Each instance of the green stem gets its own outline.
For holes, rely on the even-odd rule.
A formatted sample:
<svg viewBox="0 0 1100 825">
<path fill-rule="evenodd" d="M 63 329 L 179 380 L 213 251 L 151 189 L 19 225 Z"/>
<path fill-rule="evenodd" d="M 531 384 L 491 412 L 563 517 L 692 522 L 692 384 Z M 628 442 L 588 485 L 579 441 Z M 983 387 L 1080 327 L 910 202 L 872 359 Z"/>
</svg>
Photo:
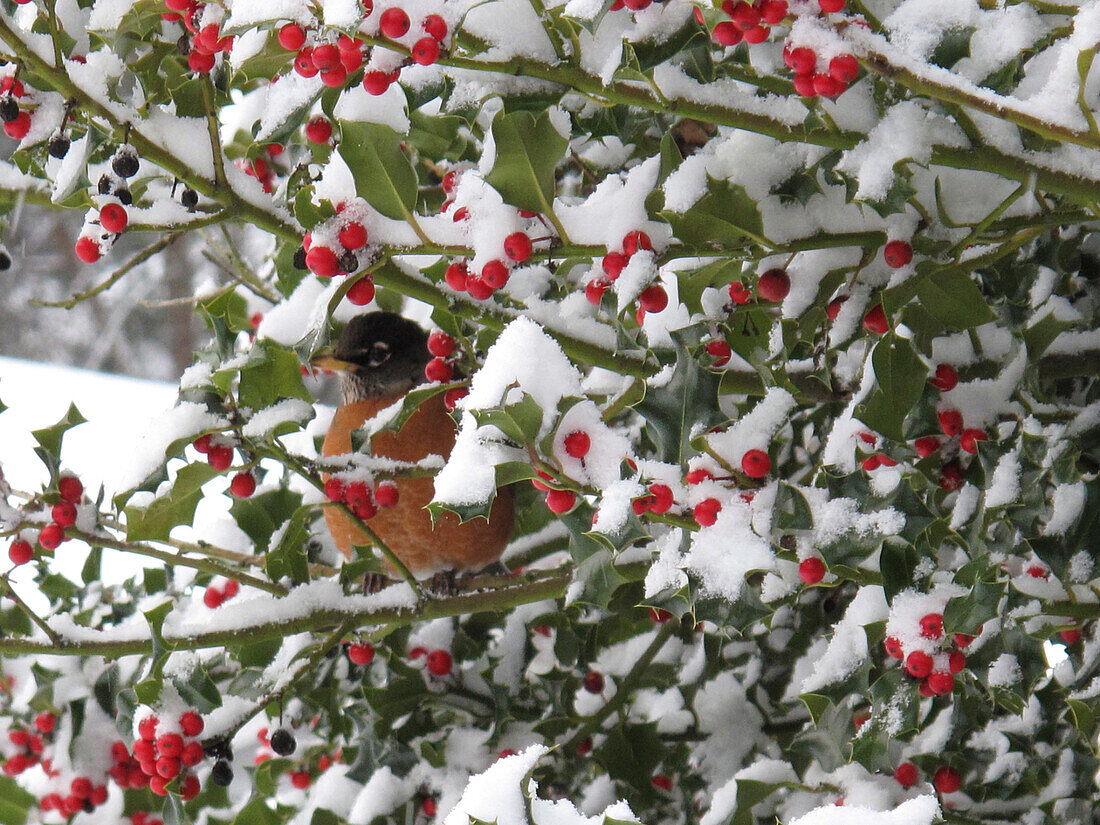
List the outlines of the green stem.
<svg viewBox="0 0 1100 825">
<path fill-rule="evenodd" d="M 207 558 L 201 559 L 191 559 L 179 553 L 172 553 L 156 549 L 140 543 L 126 541 L 102 534 L 85 532 L 74 528 L 66 528 L 67 537 L 78 539 L 92 546 L 106 547 L 159 560 L 171 566 L 182 566 L 235 580 L 240 583 L 279 596 L 284 596 L 289 592 L 285 587 L 247 574 Z"/>
<path fill-rule="evenodd" d="M 403 626 L 439 618 L 486 612 L 505 612 L 519 605 L 562 597 L 572 580 L 572 568 L 568 566 L 552 571 L 540 571 L 515 577 L 515 584 L 487 591 L 464 592 L 448 598 L 432 599 L 408 607 L 351 609 L 329 606 L 316 607 L 298 616 L 259 622 L 249 627 L 207 631 L 184 637 L 167 637 L 174 650 L 197 650 L 263 642 L 305 632 L 324 632 L 345 623 L 349 630 L 368 625 Z M 0 656 L 28 654 L 53 655 L 99 655 L 111 658 L 136 654 L 150 654 L 153 646 L 151 638 L 122 640 L 114 639 L 95 641 L 63 638 L 59 644 L 47 644 L 29 638 L 0 638 Z"/>
<path fill-rule="evenodd" d="M 56 645 L 62 642 L 61 637 L 40 617 L 23 601 L 12 586 L 6 574 L 0 581 L 2 582 L 4 591 L 9 599 L 11 599 L 22 612 L 49 638 L 52 643 Z"/>
<path fill-rule="evenodd" d="M 201 84 L 202 94 L 208 133 L 215 172 L 214 179 L 215 186 L 219 188 L 227 188 L 228 184 L 225 174 L 224 166 L 223 151 L 219 134 L 218 123 L 215 108 L 215 100 L 213 83 L 208 73 L 202 77 Z"/>
<path fill-rule="evenodd" d="M 575 746 L 600 728 L 604 722 L 625 705 L 633 691 L 643 677 L 644 673 L 672 634 L 674 626 L 679 624 L 677 620 L 671 619 L 660 626 L 653 640 L 618 685 L 616 694 L 583 724 L 563 746 L 563 750 L 570 752 Z"/>
</svg>

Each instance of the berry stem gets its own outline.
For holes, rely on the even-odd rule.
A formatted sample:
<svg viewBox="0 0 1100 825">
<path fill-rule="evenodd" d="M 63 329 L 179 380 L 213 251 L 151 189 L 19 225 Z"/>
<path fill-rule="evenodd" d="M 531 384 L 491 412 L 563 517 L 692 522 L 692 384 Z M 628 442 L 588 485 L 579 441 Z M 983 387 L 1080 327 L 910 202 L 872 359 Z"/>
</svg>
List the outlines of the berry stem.
<svg viewBox="0 0 1100 825">
<path fill-rule="evenodd" d="M 209 72 L 201 76 L 201 85 L 203 102 L 214 167 L 214 186 L 220 190 L 228 189 L 224 166 L 224 153 L 219 134 L 217 117 L 215 109 L 215 96 L 213 84 Z"/>
</svg>

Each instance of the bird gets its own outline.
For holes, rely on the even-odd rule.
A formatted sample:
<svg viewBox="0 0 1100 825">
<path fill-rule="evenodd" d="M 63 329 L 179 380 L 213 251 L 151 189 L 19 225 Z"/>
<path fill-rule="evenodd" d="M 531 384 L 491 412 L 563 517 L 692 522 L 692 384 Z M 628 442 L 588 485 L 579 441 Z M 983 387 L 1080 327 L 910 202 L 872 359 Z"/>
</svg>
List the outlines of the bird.
<svg viewBox="0 0 1100 825">
<path fill-rule="evenodd" d="M 332 354 L 323 353 L 312 359 L 312 365 L 338 373 L 341 398 L 321 447 L 325 457 L 352 452 L 351 434 L 379 411 L 395 403 L 424 381 L 424 367 L 432 357 L 427 348 L 427 333 L 418 324 L 398 314 L 381 310 L 354 316 L 342 331 Z M 453 512 L 444 512 L 433 521 L 426 507 L 433 497 L 434 486 L 432 477 L 397 477 L 398 501 L 393 507 L 380 508 L 367 524 L 418 580 L 479 571 L 498 561 L 513 532 L 514 510 L 512 494 L 506 487 L 498 490 L 488 517 L 478 517 L 463 523 Z M 413 463 L 435 453 L 447 460 L 455 443 L 456 426 L 445 407 L 442 392 L 425 400 L 397 432 L 384 430 L 374 435 L 369 444 L 371 454 Z M 325 507 L 325 521 L 338 549 L 349 559 L 354 546 L 372 543 L 340 507 Z"/>
</svg>

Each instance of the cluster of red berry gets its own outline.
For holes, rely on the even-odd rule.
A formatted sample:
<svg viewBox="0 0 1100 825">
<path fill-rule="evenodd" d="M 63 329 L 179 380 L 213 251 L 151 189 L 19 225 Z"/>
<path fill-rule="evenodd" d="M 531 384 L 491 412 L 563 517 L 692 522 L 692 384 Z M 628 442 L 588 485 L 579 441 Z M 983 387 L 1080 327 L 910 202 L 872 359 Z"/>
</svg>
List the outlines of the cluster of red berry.
<svg viewBox="0 0 1100 825">
<path fill-rule="evenodd" d="M 192 444 L 195 450 L 201 454 L 206 455 L 207 463 L 216 470 L 224 471 L 232 467 L 234 456 L 234 440 L 229 436 L 204 434 L 198 437 Z M 249 498 L 256 490 L 256 479 L 251 470 L 244 470 L 234 475 L 230 485 L 230 490 L 233 495 L 239 498 Z"/>
<path fill-rule="evenodd" d="M 202 718 L 196 711 L 188 710 L 181 714 L 178 720 L 179 731 L 158 732 L 159 719 L 154 715 L 147 715 L 138 724 L 139 738 L 133 743 L 132 756 L 127 756 L 127 766 L 130 758 L 136 759 L 140 770 L 147 776 L 150 790 L 155 794 L 163 796 L 168 793 L 167 785 L 178 777 L 180 795 L 185 801 L 193 798 L 200 790 L 198 778 L 191 770 L 204 760 L 204 751 L 201 743 L 196 737 L 200 736 L 205 726 Z M 112 747 L 112 755 L 116 760 L 116 764 L 121 764 L 122 749 L 117 752 Z"/>
<path fill-rule="evenodd" d="M 288 51 L 296 52 L 293 67 L 295 72 L 303 77 L 310 78 L 320 75 L 321 82 L 329 88 L 343 87 L 349 75 L 363 66 L 366 44 L 343 33 L 333 33 L 329 36 L 306 30 L 296 23 L 292 22 L 284 25 L 279 29 L 277 37 L 279 44 Z M 364 7 L 368 14 L 372 9 L 372 3 L 368 0 Z"/>
<path fill-rule="evenodd" d="M 884 259 L 888 266 L 897 269 L 905 266 L 912 261 L 913 254 L 912 247 L 908 242 L 900 240 L 894 240 L 887 243 L 883 249 Z M 874 304 L 865 312 L 862 323 L 865 330 L 871 334 L 882 335 L 889 331 L 890 323 L 881 304 Z M 835 322 L 843 305 L 848 299 L 848 295 L 841 295 L 832 299 L 826 307 L 826 316 L 830 322 Z"/>
<path fill-rule="evenodd" d="M 215 609 L 225 602 L 239 594 L 240 586 L 239 582 L 233 579 L 226 579 L 222 585 L 218 586 L 212 583 L 207 586 L 204 592 L 203 601 L 204 605 L 211 609 Z"/>
<path fill-rule="evenodd" d="M 8 735 L 9 742 L 17 748 L 16 752 L 7 756 L 2 769 L 6 776 L 17 776 L 40 762 L 48 740 L 56 726 L 56 717 L 50 712 L 41 712 L 34 718 L 33 729 L 18 727 L 9 730 Z"/>
<path fill-rule="evenodd" d="M 790 278 L 786 270 L 779 268 L 772 268 L 763 273 L 757 280 L 757 293 L 762 301 L 770 303 L 781 303 L 790 292 Z M 706 342 L 704 351 L 713 358 L 711 366 L 716 369 L 725 366 L 732 356 L 732 351 L 727 341 L 723 337 Z M 752 294 L 742 281 L 734 281 L 728 285 L 727 290 L 731 302 L 728 308 L 731 312 L 735 306 L 748 304 L 752 299 Z"/>
<path fill-rule="evenodd" d="M 207 17 L 207 6 L 195 0 L 164 0 L 167 11 L 161 14 L 162 18 L 169 22 L 181 22 L 191 35 L 190 46 L 187 59 L 189 69 L 198 74 L 209 73 L 214 67 L 217 54 L 230 52 L 234 43 L 234 36 L 221 36 L 220 24 Z M 220 8 L 216 5 L 211 5 L 211 15 L 220 17 Z M 209 21 L 204 24 L 204 17 Z"/>
<path fill-rule="evenodd" d="M 433 358 L 425 365 L 424 374 L 427 381 L 433 383 L 443 383 L 448 382 L 453 378 L 454 368 L 450 358 L 455 353 L 457 346 L 455 339 L 441 330 L 433 330 L 429 335 L 427 342 L 427 347 Z M 453 409 L 454 402 L 466 394 L 464 387 L 462 394 L 453 397 L 449 408 Z"/>
<path fill-rule="evenodd" d="M 423 659 L 425 667 L 430 674 L 436 677 L 443 677 L 451 674 L 453 667 L 453 657 L 447 650 L 439 649 L 429 650 L 420 646 L 409 649 L 408 658 L 414 662 Z"/>
<path fill-rule="evenodd" d="M 60 500 L 51 507 L 51 522 L 42 527 L 37 538 L 38 544 L 47 551 L 53 551 L 68 538 L 65 533 L 65 529 L 74 525 L 77 518 L 77 506 L 83 497 L 83 486 L 78 478 L 70 474 L 60 476 L 58 483 L 58 493 Z M 26 540 L 21 538 L 13 541 L 9 548 L 9 558 L 13 564 L 20 565 L 30 561 L 35 556 L 35 548 Z"/>
<path fill-rule="evenodd" d="M 379 508 L 387 508 L 395 506 L 399 499 L 399 491 L 396 483 L 390 480 L 381 481 L 373 487 L 366 481 L 354 481 L 348 482 L 337 476 L 333 476 L 324 481 L 324 491 L 327 498 L 332 502 L 345 504 L 356 517 L 365 520 L 372 518 L 377 513 Z"/>
<path fill-rule="evenodd" d="M 959 790 L 961 786 L 961 775 L 958 770 L 950 766 L 940 766 L 933 775 L 932 784 L 939 793 L 953 793 Z M 895 780 L 903 787 L 908 788 L 917 784 L 920 778 L 920 772 L 917 766 L 911 762 L 903 762 L 896 767 L 894 774 Z"/>
<path fill-rule="evenodd" d="M 631 258 L 640 250 L 653 251 L 652 242 L 648 234 L 640 230 L 634 230 L 625 235 L 621 243 L 621 250 L 608 252 L 601 260 L 601 267 L 604 274 L 589 281 L 585 288 L 586 299 L 593 305 L 599 305 L 606 291 L 628 265 Z M 662 285 L 656 283 L 649 286 L 639 294 L 636 319 L 640 325 L 646 312 L 659 313 L 667 307 L 668 301 L 667 293 Z"/>
<path fill-rule="evenodd" d="M 300 265 L 319 277 L 327 278 L 342 274 L 352 274 L 360 268 L 359 252 L 367 246 L 369 233 L 357 215 L 365 206 L 357 199 L 353 204 L 342 202 L 336 205 L 336 215 L 328 222 L 305 234 L 298 256 Z M 346 294 L 349 302 L 358 306 L 364 306 L 373 300 L 375 293 L 373 278 L 368 274 L 353 282 Z M 337 243 L 340 248 L 339 255 L 335 248 Z"/>
<path fill-rule="evenodd" d="M 920 680 L 919 691 L 921 696 L 928 697 L 952 693 L 955 686 L 955 675 L 965 669 L 966 657 L 962 650 L 972 642 L 974 637 L 956 632 L 951 640 L 945 640 L 942 613 L 927 613 L 919 621 L 919 636 L 933 643 L 938 649 L 930 653 L 922 649 L 912 649 L 907 652 L 899 638 L 889 635 L 884 641 L 884 648 L 888 655 L 903 662 L 905 670 L 914 678 Z"/>
<path fill-rule="evenodd" d="M 769 456 L 765 451 L 758 449 L 749 449 L 742 455 L 741 468 L 745 476 L 754 479 L 764 479 L 771 470 L 771 461 Z M 698 524 L 703 527 L 708 527 L 714 524 L 722 508 L 721 502 L 715 498 L 706 498 L 695 505 L 692 512 L 693 517 Z M 689 472 L 685 479 L 688 484 L 698 484 L 704 481 L 713 479 L 712 474 L 702 469 L 697 469 Z M 742 493 L 742 499 L 751 500 L 751 495 L 746 499 L 746 493 Z"/>
<path fill-rule="evenodd" d="M 717 23 L 710 33 L 716 42 L 724 46 L 734 46 L 743 41 L 750 44 L 756 44 L 767 40 L 770 34 L 770 27 L 781 23 L 788 15 L 788 3 L 784 0 L 757 0 L 751 3 L 744 1 L 724 0 L 720 8 L 729 19 Z M 695 13 L 696 20 L 701 24 L 706 25 L 700 8 L 696 6 Z"/>
</svg>

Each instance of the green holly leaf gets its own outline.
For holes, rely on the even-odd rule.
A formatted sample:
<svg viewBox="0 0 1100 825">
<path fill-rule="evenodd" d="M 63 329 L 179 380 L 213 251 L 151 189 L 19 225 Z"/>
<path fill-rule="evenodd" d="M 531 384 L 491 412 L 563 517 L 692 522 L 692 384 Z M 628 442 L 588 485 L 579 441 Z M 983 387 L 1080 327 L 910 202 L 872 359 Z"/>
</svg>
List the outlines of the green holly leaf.
<svg viewBox="0 0 1100 825">
<path fill-rule="evenodd" d="M 49 427 L 33 431 L 32 434 L 40 449 L 35 452 L 44 458 L 43 453 L 56 459 L 60 457 L 62 444 L 65 433 L 72 428 L 87 421 L 73 403 L 63 417 L 56 423 Z"/>
<path fill-rule="evenodd" d="M 169 491 L 144 508 L 130 506 L 125 508 L 127 536 L 127 541 L 152 540 L 167 540 L 172 529 L 178 525 L 191 524 L 197 504 L 202 497 L 201 486 L 216 476 L 218 472 L 205 463 L 194 463 L 181 468 Z"/>
<path fill-rule="evenodd" d="M 889 332 L 876 345 L 871 357 L 876 379 L 876 387 L 865 401 L 856 408 L 855 417 L 874 430 L 895 441 L 904 441 L 902 424 L 923 393 L 926 377 L 926 369 L 908 340 Z"/>
<path fill-rule="evenodd" d="M 708 176 L 707 193 L 683 213 L 666 210 L 660 212 L 660 217 L 670 224 L 676 236 L 685 244 L 703 249 L 714 247 L 733 247 L 754 243 L 762 243 L 768 246 L 773 245 L 763 236 L 763 221 L 757 206 L 742 186 Z"/>
<path fill-rule="evenodd" d="M 916 288 L 916 294 L 922 305 L 928 312 L 949 327 L 957 329 L 969 329 L 996 320 L 996 316 L 987 304 L 981 291 L 967 273 L 960 269 L 941 269 L 919 279 Z"/>
<path fill-rule="evenodd" d="M 372 123 L 344 122 L 341 128 L 341 137 L 337 150 L 353 173 L 357 193 L 382 214 L 392 219 L 407 221 L 412 219 L 418 193 L 418 182 L 416 172 L 401 146 L 402 136 L 388 126 Z"/>
<path fill-rule="evenodd" d="M 494 118 L 491 129 L 496 148 L 496 155 L 492 169 L 486 177 L 486 182 L 499 192 L 506 202 L 521 209 L 541 214 L 550 214 L 556 189 L 555 180 L 555 168 L 566 152 L 568 142 L 553 125 L 546 111 L 536 118 L 532 113 L 524 111 L 509 113 L 501 111 Z"/>
</svg>

